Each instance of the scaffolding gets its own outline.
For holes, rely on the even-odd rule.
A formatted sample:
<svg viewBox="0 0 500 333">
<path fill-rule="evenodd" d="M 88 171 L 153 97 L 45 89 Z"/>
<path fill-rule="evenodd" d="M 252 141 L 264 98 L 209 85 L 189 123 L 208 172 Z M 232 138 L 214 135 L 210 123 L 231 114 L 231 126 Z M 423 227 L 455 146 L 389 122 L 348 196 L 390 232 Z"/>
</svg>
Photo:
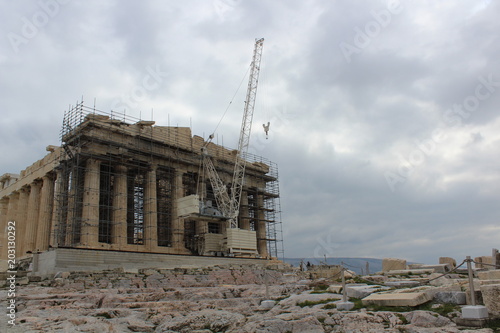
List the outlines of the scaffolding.
<svg viewBox="0 0 500 333">
<path fill-rule="evenodd" d="M 276 163 L 269 161 L 263 163 L 266 163 L 270 166 L 270 170 L 269 175 L 274 179 L 271 181 L 266 183 L 266 190 L 264 204 L 265 215 L 267 230 L 266 232 L 269 251 L 273 256 L 282 260 L 284 259 L 284 251 L 282 230 L 281 209 L 278 175 L 278 168 Z"/>
<path fill-rule="evenodd" d="M 206 220 L 202 226 L 197 219 L 178 218 L 175 198 L 199 194 L 217 210 L 210 183 L 202 178 L 200 148 L 204 143 L 203 137 L 191 136 L 191 128 L 155 126 L 153 120 L 143 120 L 118 112 L 106 112 L 84 105 L 83 100 L 65 111 L 60 136 L 63 152 L 59 166 L 54 170 L 57 174 L 53 232 L 51 244 L 57 247 L 79 247 L 86 246 L 125 251 L 172 253 L 206 255 L 200 242 L 206 233 L 221 234 L 225 229 L 220 219 Z M 265 222 L 265 236 L 257 240 L 266 241 L 267 254 L 272 257 L 283 258 L 282 228 L 277 165 L 259 156 L 247 154 L 249 180 L 244 188 L 248 194 L 248 204 L 240 208 L 240 221 L 249 220 L 251 230 L 258 229 L 259 222 Z M 208 144 L 218 173 L 230 177 L 234 164 L 234 151 L 214 144 Z M 89 239 L 97 239 L 97 244 L 89 245 Z M 255 199 L 259 196 L 264 202 L 259 204 Z M 190 253 L 184 253 L 178 249 L 187 249 Z"/>
</svg>

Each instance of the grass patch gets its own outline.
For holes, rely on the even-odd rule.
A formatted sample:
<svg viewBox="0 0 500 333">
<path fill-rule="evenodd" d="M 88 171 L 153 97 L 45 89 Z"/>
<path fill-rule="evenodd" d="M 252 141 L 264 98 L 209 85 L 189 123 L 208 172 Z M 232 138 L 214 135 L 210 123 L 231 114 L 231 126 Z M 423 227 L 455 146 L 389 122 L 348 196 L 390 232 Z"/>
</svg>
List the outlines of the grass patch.
<svg viewBox="0 0 500 333">
<path fill-rule="evenodd" d="M 306 301 L 297 303 L 296 305 L 302 308 L 308 306 L 312 306 L 320 304 L 324 304 L 329 303 L 333 301 L 335 301 L 338 299 L 333 299 L 329 298 L 327 299 L 316 301 Z"/>
<path fill-rule="evenodd" d="M 310 283 L 309 286 L 311 288 L 315 291 L 324 290 L 328 289 L 329 285 L 329 283 L 325 281 L 314 281 Z"/>
<path fill-rule="evenodd" d="M 428 302 L 415 307 L 407 306 L 382 306 L 376 305 L 370 304 L 372 305 L 363 306 L 368 310 L 374 312 L 384 311 L 397 312 L 409 312 L 419 310 L 428 311 L 433 312 L 436 316 L 440 315 L 446 317 L 450 317 L 451 313 L 462 310 L 460 306 L 453 304 L 442 304 L 432 302 Z M 434 304 L 439 304 L 439 307 L 433 307 Z"/>
<path fill-rule="evenodd" d="M 374 312 L 386 312 L 384 311 L 391 312 L 408 312 L 416 310 L 419 310 L 418 307 L 402 306 L 383 306 L 372 304 L 370 304 L 365 306 L 361 305 L 361 306 L 366 308 L 368 310 Z"/>
<path fill-rule="evenodd" d="M 324 291 L 326 291 L 329 287 L 329 285 L 327 284 L 318 284 L 313 287 L 313 291 L 319 292 Z"/>
<path fill-rule="evenodd" d="M 453 304 L 442 304 L 430 302 L 421 305 L 415 308 L 417 310 L 421 310 L 430 311 L 438 314 L 442 316 L 449 317 L 450 313 L 458 311 L 459 312 L 461 311 L 461 307 L 457 305 Z M 434 304 L 438 304 L 441 306 L 432 308 Z"/>
<path fill-rule="evenodd" d="M 286 296 L 288 295 L 284 295 L 284 296 L 279 297 L 275 299 L 273 299 L 277 302 L 279 302 L 290 297 L 290 295 Z"/>
<path fill-rule="evenodd" d="M 375 312 L 385 312 L 383 311 L 392 312 L 409 312 L 414 311 L 419 309 L 417 307 L 401 306 L 383 306 L 373 305 L 369 305 L 365 308 L 370 311 Z"/>
<path fill-rule="evenodd" d="M 433 308 L 433 305 L 438 303 L 428 302 L 415 307 L 405 306 L 401 306 L 395 307 L 393 306 L 363 305 L 362 300 L 357 298 L 349 298 L 349 301 L 354 303 L 354 307 L 351 311 L 359 310 L 365 308 L 369 311 L 376 312 L 394 312 L 405 325 L 407 322 L 406 318 L 400 313 L 420 310 L 433 312 L 436 316 L 440 315 L 448 318 L 454 312 L 459 311 L 460 313 L 461 308 L 459 305 L 451 304 L 438 304 L 441 306 Z M 305 301 L 296 305 L 303 307 L 306 306 L 311 306 L 319 304 L 328 303 L 331 301 L 330 299 L 316 302 Z M 493 323 L 491 328 L 497 328 L 499 333 L 500 333 L 500 319 L 499 319 Z M 336 309 L 336 304 L 325 304 L 321 309 Z"/>
<path fill-rule="evenodd" d="M 358 276 L 353 276 L 351 280 L 355 283 L 370 285 L 380 285 L 380 284 L 373 281 L 369 280 L 362 279 L 362 278 Z"/>
<path fill-rule="evenodd" d="M 400 319 L 403 325 L 409 324 L 408 323 L 408 321 L 405 316 L 400 313 L 396 313 L 395 315 Z"/>
<path fill-rule="evenodd" d="M 349 298 L 349 301 L 354 303 L 354 306 L 352 310 L 358 310 L 366 307 L 363 304 L 361 299 L 355 298 Z"/>
<path fill-rule="evenodd" d="M 310 293 L 311 294 L 321 294 L 328 293 L 328 291 L 326 290 L 315 290 Z"/>
<path fill-rule="evenodd" d="M 495 332 L 500 332 L 500 319 L 491 319 L 493 320 L 488 320 L 485 325 L 485 328 L 489 328 L 493 330 Z"/>
<path fill-rule="evenodd" d="M 329 285 L 327 284 L 318 284 L 313 287 L 313 291 L 309 294 L 318 294 L 327 293 L 328 291 Z"/>
</svg>

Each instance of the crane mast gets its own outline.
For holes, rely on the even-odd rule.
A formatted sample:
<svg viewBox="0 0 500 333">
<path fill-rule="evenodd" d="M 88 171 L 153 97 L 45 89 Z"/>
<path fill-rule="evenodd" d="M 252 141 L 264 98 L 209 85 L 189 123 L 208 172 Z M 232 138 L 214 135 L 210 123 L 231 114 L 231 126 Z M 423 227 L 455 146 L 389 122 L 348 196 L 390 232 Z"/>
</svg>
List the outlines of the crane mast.
<svg viewBox="0 0 500 333">
<path fill-rule="evenodd" d="M 250 70 L 250 73 L 238 146 L 235 156 L 234 167 L 230 189 L 227 184 L 227 180 L 223 181 L 216 168 L 208 150 L 214 135 L 210 136 L 201 149 L 201 157 L 204 173 L 209 179 L 217 205 L 217 207 L 212 207 L 210 200 L 204 200 L 204 186 L 198 187 L 197 194 L 191 194 L 177 199 L 177 213 L 180 218 L 187 218 L 196 222 L 195 233 L 191 249 L 202 255 L 254 256 L 259 258 L 261 254 L 268 255 L 261 241 L 266 240 L 260 233 L 257 238 L 257 230 L 252 230 L 248 227 L 238 228 L 238 221 L 242 191 L 244 184 L 250 137 L 257 90 L 264 38 L 256 39 Z"/>
<path fill-rule="evenodd" d="M 246 163 L 251 131 L 253 116 L 255 105 L 262 53 L 264 38 L 256 39 L 252 61 L 246 97 L 237 153 L 231 188 L 230 213 L 229 219 L 231 228 L 237 228 L 237 219 L 239 212 L 240 202 L 245 173 Z"/>
<path fill-rule="evenodd" d="M 258 83 L 264 38 L 256 39 L 251 66 L 249 80 L 244 108 L 244 111 L 234 169 L 231 186 L 231 191 L 229 196 L 226 186 L 218 174 L 212 161 L 211 160 L 207 151 L 206 145 L 202 148 L 203 164 L 213 189 L 217 205 L 223 216 L 228 218 L 228 227 L 233 229 L 238 227 L 238 218 L 246 165 L 246 159 L 248 151 L 250 137 Z M 212 140 L 213 134 L 210 138 Z"/>
</svg>

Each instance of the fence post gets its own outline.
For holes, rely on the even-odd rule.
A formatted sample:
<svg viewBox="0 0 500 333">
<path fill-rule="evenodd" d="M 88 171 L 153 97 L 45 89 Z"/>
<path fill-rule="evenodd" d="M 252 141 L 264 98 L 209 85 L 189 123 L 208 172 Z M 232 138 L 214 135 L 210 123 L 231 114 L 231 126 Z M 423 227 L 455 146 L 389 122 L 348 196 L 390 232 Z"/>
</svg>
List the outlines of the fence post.
<svg viewBox="0 0 500 333">
<path fill-rule="evenodd" d="M 344 271 L 345 271 L 344 267 L 342 266 L 341 274 L 342 284 L 343 297 L 342 300 L 343 302 L 347 302 L 347 295 L 345 279 Z"/>
<path fill-rule="evenodd" d="M 494 269 L 499 269 L 500 267 L 500 263 L 498 259 L 499 259 L 499 250 L 495 248 L 493 248 L 492 251 L 492 264 L 494 265 Z"/>
<path fill-rule="evenodd" d="M 471 263 L 472 261 L 470 256 L 467 256 L 466 258 L 468 274 L 469 282 L 470 295 L 471 301 L 471 305 L 474 306 L 476 305 L 475 294 L 474 286 L 473 281 L 473 276 L 472 267 Z"/>
</svg>

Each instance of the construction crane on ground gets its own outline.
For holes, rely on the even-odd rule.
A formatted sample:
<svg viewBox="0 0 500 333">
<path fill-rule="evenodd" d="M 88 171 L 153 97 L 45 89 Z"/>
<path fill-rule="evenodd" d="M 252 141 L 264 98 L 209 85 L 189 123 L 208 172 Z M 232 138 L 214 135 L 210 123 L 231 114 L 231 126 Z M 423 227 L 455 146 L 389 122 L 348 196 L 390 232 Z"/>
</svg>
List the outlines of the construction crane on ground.
<svg viewBox="0 0 500 333">
<path fill-rule="evenodd" d="M 193 244 L 189 245 L 190 249 L 201 255 L 248 256 L 260 257 L 260 251 L 257 242 L 257 230 L 247 227 L 239 228 L 238 223 L 240 204 L 245 176 L 252 123 L 255 104 L 262 52 L 264 39 L 256 39 L 250 70 L 250 73 L 239 140 L 238 148 L 235 155 L 234 168 L 230 190 L 226 184 L 221 178 L 215 166 L 209 151 L 211 141 L 214 137 L 213 133 L 201 148 L 202 161 L 204 173 L 208 179 L 212 188 L 217 207 L 212 207 L 210 200 L 203 199 L 204 186 L 199 187 L 200 193 L 188 195 L 177 200 L 177 216 L 196 222 L 194 229 Z M 216 232 L 209 232 L 209 223 L 215 228 Z M 268 252 L 264 250 L 264 254 Z"/>
</svg>

